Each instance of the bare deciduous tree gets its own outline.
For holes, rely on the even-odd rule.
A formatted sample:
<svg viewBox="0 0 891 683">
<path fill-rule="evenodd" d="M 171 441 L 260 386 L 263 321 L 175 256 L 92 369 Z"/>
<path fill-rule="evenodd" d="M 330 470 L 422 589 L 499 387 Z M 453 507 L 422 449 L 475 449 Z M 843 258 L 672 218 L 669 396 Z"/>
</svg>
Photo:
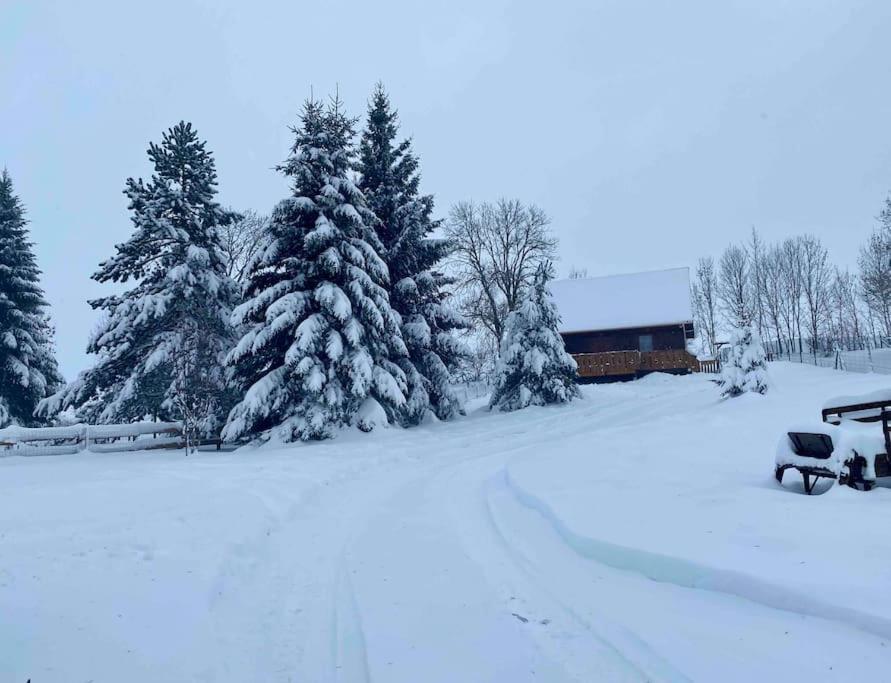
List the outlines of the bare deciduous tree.
<svg viewBox="0 0 891 683">
<path fill-rule="evenodd" d="M 456 275 L 456 283 L 464 314 L 470 322 L 485 329 L 496 339 L 502 338 L 506 316 L 516 308 L 522 293 L 530 282 L 539 263 L 555 258 L 557 241 L 549 229 L 550 221 L 544 211 L 533 205 L 525 205 L 518 200 L 502 199 L 493 204 L 462 202 L 452 207 L 446 227 L 446 236 L 454 245 L 452 262 Z"/>
<path fill-rule="evenodd" d="M 252 210 L 248 210 L 235 219 L 218 228 L 227 264 L 227 274 L 240 285 L 244 285 L 246 281 L 250 264 L 263 245 L 269 219 Z"/>
<path fill-rule="evenodd" d="M 751 323 L 753 307 L 749 255 L 745 249 L 737 245 L 732 245 L 723 252 L 719 263 L 718 296 L 722 304 L 724 314 L 728 323 L 731 328 L 740 328 Z"/>
<path fill-rule="evenodd" d="M 883 225 L 872 233 L 867 243 L 861 250 L 859 258 L 860 275 L 863 298 L 873 319 L 877 321 L 884 334 L 891 336 L 891 204 L 888 204 L 882 214 Z"/>
<path fill-rule="evenodd" d="M 498 353 L 497 344 L 489 333 L 480 334 L 470 331 L 467 336 L 467 342 L 468 353 L 464 356 L 456 369 L 454 376 L 459 383 L 469 384 L 490 384 L 494 376 Z"/>
<path fill-rule="evenodd" d="M 864 332 L 862 324 L 862 315 L 858 299 L 858 281 L 849 271 L 836 268 L 830 289 L 830 306 L 829 320 L 830 334 L 846 348 L 857 348 L 860 343 Z"/>
<path fill-rule="evenodd" d="M 812 353 L 816 357 L 819 337 L 828 316 L 829 290 L 832 273 L 826 249 L 819 239 L 809 234 L 800 238 L 801 258 L 801 280 L 806 328 L 808 333 Z"/>
<path fill-rule="evenodd" d="M 783 253 L 781 247 L 773 246 L 765 252 L 762 264 L 763 286 L 762 296 L 765 313 L 765 319 L 774 333 L 778 351 L 782 351 L 785 345 L 784 322 L 788 307 L 788 301 L 785 296 L 785 288 L 783 258 Z M 787 343 L 791 344 L 791 340 Z"/>
<path fill-rule="evenodd" d="M 760 335 L 764 335 L 766 319 L 765 300 L 765 272 L 764 268 L 765 250 L 764 244 L 756 229 L 752 227 L 750 241 L 747 247 L 750 264 L 749 273 L 751 281 L 750 287 L 752 300 L 752 317 Z"/>
<path fill-rule="evenodd" d="M 709 257 L 699 259 L 695 273 L 695 278 L 692 288 L 692 296 L 694 307 L 694 314 L 696 318 L 699 330 L 705 341 L 710 355 L 715 358 L 717 351 L 717 344 L 718 286 L 715 268 L 714 259 Z"/>
<path fill-rule="evenodd" d="M 785 239 L 781 246 L 781 269 L 784 292 L 783 321 L 791 346 L 797 340 L 799 356 L 803 356 L 801 325 L 802 282 L 802 247 L 800 238 Z"/>
<path fill-rule="evenodd" d="M 880 225 L 860 251 L 860 277 L 832 266 L 827 249 L 818 238 L 808 235 L 793 236 L 777 244 L 765 244 L 753 227 L 749 242 L 743 247 L 734 245 L 725 250 L 716 268 L 717 290 L 723 321 L 729 327 L 736 327 L 745 322 L 756 324 L 765 339 L 776 342 L 771 351 L 789 355 L 796 351 L 802 361 L 806 350 L 815 356 L 821 351 L 831 351 L 833 347 L 851 350 L 869 348 L 871 344 L 884 344 L 876 335 L 891 335 L 891 197 L 880 217 Z M 705 331 L 703 308 L 703 287 L 700 276 L 691 288 L 699 329 Z M 699 259 L 702 270 L 704 259 Z"/>
</svg>

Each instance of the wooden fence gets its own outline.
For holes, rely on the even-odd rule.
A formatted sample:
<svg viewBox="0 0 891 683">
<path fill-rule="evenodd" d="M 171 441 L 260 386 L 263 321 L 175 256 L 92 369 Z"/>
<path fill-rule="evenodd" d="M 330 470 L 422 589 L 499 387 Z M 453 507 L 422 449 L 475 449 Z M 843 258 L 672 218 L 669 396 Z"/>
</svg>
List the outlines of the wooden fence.
<svg viewBox="0 0 891 683">
<path fill-rule="evenodd" d="M 11 426 L 0 430 L 0 455 L 17 455 L 26 456 L 71 454 L 86 451 L 97 453 L 120 452 L 166 448 L 184 448 L 182 424 L 178 422 L 136 422 L 136 423 L 102 425 L 88 425 L 80 424 L 62 427 L 30 428 Z M 202 444 L 213 444 L 220 448 L 220 440 L 204 440 Z"/>
<path fill-rule="evenodd" d="M 699 372 L 716 374 L 721 372 L 721 365 L 719 360 L 715 359 L 708 360 L 699 360 Z"/>
</svg>

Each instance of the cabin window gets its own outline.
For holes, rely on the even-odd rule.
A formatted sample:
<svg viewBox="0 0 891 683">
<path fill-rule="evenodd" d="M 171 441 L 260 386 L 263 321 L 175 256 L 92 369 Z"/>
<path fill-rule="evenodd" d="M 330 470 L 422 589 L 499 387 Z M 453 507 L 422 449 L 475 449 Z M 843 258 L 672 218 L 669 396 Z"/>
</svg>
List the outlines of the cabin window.
<svg viewBox="0 0 891 683">
<path fill-rule="evenodd" d="M 639 335 L 638 342 L 639 340 L 639 344 L 638 348 L 640 352 L 648 352 L 653 351 L 653 334 L 647 334 L 645 335 Z"/>
</svg>

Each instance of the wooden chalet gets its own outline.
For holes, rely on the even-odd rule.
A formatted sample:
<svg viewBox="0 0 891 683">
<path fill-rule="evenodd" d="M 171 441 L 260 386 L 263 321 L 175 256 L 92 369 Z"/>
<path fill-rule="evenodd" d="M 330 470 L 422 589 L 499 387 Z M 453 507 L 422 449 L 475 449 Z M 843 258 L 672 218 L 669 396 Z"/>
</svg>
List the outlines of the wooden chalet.
<svg viewBox="0 0 891 683">
<path fill-rule="evenodd" d="M 700 370 L 696 357 L 687 351 L 686 344 L 694 335 L 688 268 L 589 278 L 552 281 L 550 287 L 561 318 L 561 333 L 567 350 L 577 361 L 580 379 L 584 382 L 625 380 L 632 379 L 654 372 L 685 374 Z"/>
</svg>

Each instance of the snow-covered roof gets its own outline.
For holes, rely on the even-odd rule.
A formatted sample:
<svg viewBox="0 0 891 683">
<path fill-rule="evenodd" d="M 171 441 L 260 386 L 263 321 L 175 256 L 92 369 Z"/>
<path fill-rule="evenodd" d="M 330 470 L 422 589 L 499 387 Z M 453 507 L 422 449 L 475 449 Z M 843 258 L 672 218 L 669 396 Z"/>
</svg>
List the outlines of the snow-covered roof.
<svg viewBox="0 0 891 683">
<path fill-rule="evenodd" d="M 690 297 L 689 268 L 678 268 L 665 270 L 578 279 L 554 280 L 549 285 L 562 320 L 560 331 L 566 333 L 669 325 L 690 323 L 693 319 Z"/>
</svg>

